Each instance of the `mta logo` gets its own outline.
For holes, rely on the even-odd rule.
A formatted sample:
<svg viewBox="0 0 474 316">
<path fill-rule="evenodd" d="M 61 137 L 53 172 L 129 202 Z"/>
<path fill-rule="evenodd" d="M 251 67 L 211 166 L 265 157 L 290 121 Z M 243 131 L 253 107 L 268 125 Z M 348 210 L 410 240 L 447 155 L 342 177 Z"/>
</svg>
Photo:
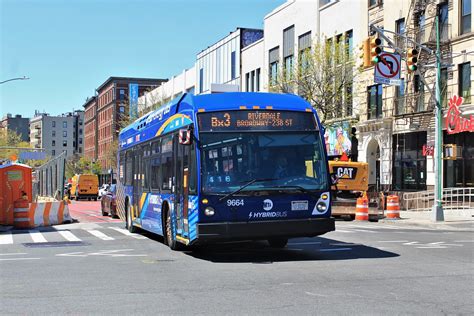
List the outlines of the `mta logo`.
<svg viewBox="0 0 474 316">
<path fill-rule="evenodd" d="M 272 200 L 268 199 L 265 199 L 263 202 L 263 208 L 265 211 L 269 211 L 273 208 L 273 204 Z"/>
</svg>

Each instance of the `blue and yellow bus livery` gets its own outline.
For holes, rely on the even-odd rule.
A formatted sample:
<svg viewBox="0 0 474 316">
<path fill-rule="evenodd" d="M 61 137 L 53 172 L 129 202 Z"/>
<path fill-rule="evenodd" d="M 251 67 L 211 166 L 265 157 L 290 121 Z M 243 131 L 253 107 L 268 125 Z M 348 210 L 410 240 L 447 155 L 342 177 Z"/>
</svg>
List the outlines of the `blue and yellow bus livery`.
<svg viewBox="0 0 474 316">
<path fill-rule="evenodd" d="M 334 221 L 331 217 L 330 179 L 322 128 L 316 113 L 309 104 L 298 96 L 266 93 L 226 93 L 194 96 L 186 94 L 155 111 L 150 112 L 122 130 L 119 136 L 118 172 L 119 176 L 117 197 L 119 212 L 126 221 L 128 229 L 133 232 L 137 227 L 163 236 L 166 243 L 173 249 L 186 245 L 233 240 L 268 240 L 271 246 L 284 248 L 289 238 L 317 236 L 334 230 Z"/>
</svg>

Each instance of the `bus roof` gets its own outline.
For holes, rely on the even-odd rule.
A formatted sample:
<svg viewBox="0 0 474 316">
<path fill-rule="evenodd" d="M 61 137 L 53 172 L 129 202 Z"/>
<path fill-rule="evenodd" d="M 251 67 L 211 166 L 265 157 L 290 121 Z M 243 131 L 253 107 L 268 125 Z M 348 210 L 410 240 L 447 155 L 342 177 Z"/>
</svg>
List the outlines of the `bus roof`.
<svg viewBox="0 0 474 316">
<path fill-rule="evenodd" d="M 255 92 L 230 92 L 228 93 L 209 94 L 199 95 L 185 94 L 177 98 L 162 106 L 158 109 L 150 112 L 141 117 L 122 130 L 119 135 L 119 148 L 126 148 L 146 140 L 190 124 L 195 121 L 197 112 L 207 112 L 228 110 L 253 109 L 261 109 L 301 111 L 313 111 L 311 105 L 299 96 L 288 94 L 267 93 Z"/>
</svg>

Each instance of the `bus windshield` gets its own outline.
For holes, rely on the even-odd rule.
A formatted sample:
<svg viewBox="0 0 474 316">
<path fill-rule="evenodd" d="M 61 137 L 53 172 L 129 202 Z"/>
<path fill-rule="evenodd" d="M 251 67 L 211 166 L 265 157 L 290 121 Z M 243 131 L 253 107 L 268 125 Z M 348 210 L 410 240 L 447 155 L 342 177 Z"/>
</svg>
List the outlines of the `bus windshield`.
<svg viewBox="0 0 474 316">
<path fill-rule="evenodd" d="M 253 180 L 258 180 L 247 186 L 239 192 L 276 191 L 289 191 L 328 190 L 328 182 L 326 162 L 319 133 L 314 131 L 306 132 L 263 132 L 241 133 L 235 132 L 217 133 L 201 133 L 200 140 L 202 171 L 201 192 L 211 194 L 227 194 L 236 190 Z"/>
</svg>

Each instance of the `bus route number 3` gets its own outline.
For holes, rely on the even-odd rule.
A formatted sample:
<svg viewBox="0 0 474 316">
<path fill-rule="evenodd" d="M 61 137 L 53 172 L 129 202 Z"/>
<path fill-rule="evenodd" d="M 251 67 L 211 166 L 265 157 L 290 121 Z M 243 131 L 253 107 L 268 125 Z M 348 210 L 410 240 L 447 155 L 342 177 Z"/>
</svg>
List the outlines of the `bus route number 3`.
<svg viewBox="0 0 474 316">
<path fill-rule="evenodd" d="M 227 206 L 244 206 L 244 200 L 242 199 L 231 199 L 227 200 Z"/>
</svg>

